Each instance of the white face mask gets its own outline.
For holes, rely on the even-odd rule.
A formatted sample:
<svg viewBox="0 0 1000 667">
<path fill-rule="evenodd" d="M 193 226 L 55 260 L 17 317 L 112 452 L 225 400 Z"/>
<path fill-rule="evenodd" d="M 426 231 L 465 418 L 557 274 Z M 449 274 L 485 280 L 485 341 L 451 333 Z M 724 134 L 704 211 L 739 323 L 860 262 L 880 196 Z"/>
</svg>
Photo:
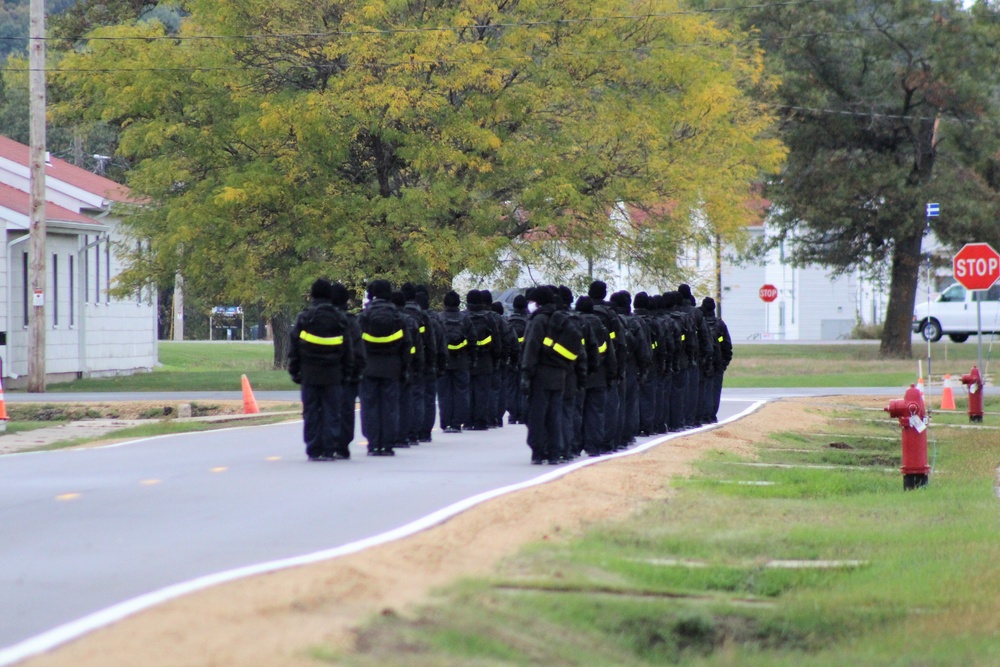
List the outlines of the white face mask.
<svg viewBox="0 0 1000 667">
<path fill-rule="evenodd" d="M 537 303 L 533 301 L 529 301 L 527 307 L 527 309 L 529 313 L 533 313 L 538 309 L 538 305 Z"/>
</svg>

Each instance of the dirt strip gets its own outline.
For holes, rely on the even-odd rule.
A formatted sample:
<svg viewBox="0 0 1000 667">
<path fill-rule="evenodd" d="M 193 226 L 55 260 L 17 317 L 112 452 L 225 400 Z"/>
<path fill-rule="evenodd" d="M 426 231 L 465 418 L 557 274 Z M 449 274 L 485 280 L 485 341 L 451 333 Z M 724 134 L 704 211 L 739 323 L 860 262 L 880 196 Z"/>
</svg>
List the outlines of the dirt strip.
<svg viewBox="0 0 1000 667">
<path fill-rule="evenodd" d="M 668 497 L 671 478 L 689 475 L 692 462 L 714 450 L 752 455 L 754 444 L 773 431 L 793 427 L 806 429 L 824 422 L 825 405 L 840 400 L 829 397 L 821 400 L 801 399 L 772 403 L 740 421 L 713 430 L 674 439 L 640 454 L 606 461 L 571 473 L 553 482 L 488 501 L 440 525 L 399 541 L 320 563 L 220 585 L 155 607 L 21 664 L 33 667 L 272 667 L 316 667 L 308 649 L 319 645 L 348 651 L 354 644 L 354 629 L 374 615 L 388 609 L 405 614 L 407 605 L 425 600 L 433 589 L 465 576 L 489 574 L 497 562 L 532 541 L 568 538 L 591 524 L 627 517 L 645 502 Z M 881 399 L 866 399 L 876 406 Z"/>
</svg>

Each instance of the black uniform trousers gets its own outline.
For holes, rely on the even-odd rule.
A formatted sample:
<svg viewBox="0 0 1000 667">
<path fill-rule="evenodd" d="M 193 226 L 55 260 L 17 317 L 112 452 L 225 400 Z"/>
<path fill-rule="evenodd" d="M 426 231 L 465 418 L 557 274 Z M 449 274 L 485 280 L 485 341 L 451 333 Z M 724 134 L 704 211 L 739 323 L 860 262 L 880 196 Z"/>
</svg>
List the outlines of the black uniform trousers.
<svg viewBox="0 0 1000 667">
<path fill-rule="evenodd" d="M 462 425 L 470 423 L 469 406 L 470 374 L 468 370 L 446 370 L 443 376 L 438 379 L 438 401 L 440 413 L 440 425 L 442 429 L 461 429 Z"/>
<path fill-rule="evenodd" d="M 595 387 L 586 389 L 582 413 L 582 426 L 583 448 L 589 455 L 594 456 L 611 451 L 602 435 L 607 432 L 606 426 L 608 395 L 615 391 L 615 387 Z"/>
<path fill-rule="evenodd" d="M 532 450 L 532 461 L 550 460 L 554 457 L 558 458 L 562 450 L 561 435 L 561 424 L 563 417 L 564 392 L 562 388 L 548 389 L 533 386 L 528 396 L 527 425 L 527 443 Z"/>
<path fill-rule="evenodd" d="M 639 430 L 639 390 L 638 373 L 637 369 L 629 368 L 626 372 L 626 376 L 624 386 L 624 404 L 623 415 L 624 431 L 622 436 L 623 440 L 623 444 L 629 444 L 636 436 Z"/>
<path fill-rule="evenodd" d="M 432 433 L 435 421 L 436 411 L 437 378 L 436 374 L 429 374 L 424 376 L 423 385 L 423 400 L 422 423 L 418 432 L 418 440 L 429 442 L 432 438 Z"/>
<path fill-rule="evenodd" d="M 654 426 L 657 407 L 657 396 L 658 392 L 661 388 L 661 375 L 650 373 L 645 383 L 639 385 L 638 391 L 639 397 L 638 416 L 639 422 L 638 431 L 645 434 L 653 434 L 656 430 Z"/>
<path fill-rule="evenodd" d="M 417 444 L 417 431 L 422 424 L 423 416 L 423 385 L 419 380 L 413 380 L 408 384 L 402 384 L 399 409 L 399 426 L 397 442 L 395 444 L 402 445 Z"/>
<path fill-rule="evenodd" d="M 341 437 L 341 425 L 340 399 L 343 388 L 341 384 L 302 384 L 301 395 L 303 405 L 304 435 L 307 456 L 311 458 L 326 456 L 332 457 L 338 450 Z"/>
<path fill-rule="evenodd" d="M 710 409 L 710 418 L 713 423 L 717 422 L 718 416 L 718 412 L 720 407 L 724 376 L 724 372 L 717 372 L 712 379 L 713 390 L 712 393 L 712 403 Z"/>
<path fill-rule="evenodd" d="M 523 422 L 524 404 L 524 395 L 519 386 L 519 372 L 514 369 L 509 369 L 504 372 L 504 399 L 505 409 L 508 414 L 508 423 Z"/>
<path fill-rule="evenodd" d="M 368 441 L 368 451 L 392 451 L 394 445 L 399 439 L 399 415 L 402 384 L 400 380 L 395 378 L 383 378 L 365 377 L 360 384 L 361 418 L 362 433 Z"/>
<path fill-rule="evenodd" d="M 478 430 L 485 430 L 489 426 L 491 418 L 491 390 L 493 373 L 482 373 L 480 374 L 472 374 L 470 378 L 470 414 L 466 426 Z"/>
<path fill-rule="evenodd" d="M 683 419 L 685 426 L 689 428 L 697 425 L 698 421 L 697 410 L 700 397 L 700 382 L 701 376 L 700 369 L 695 365 L 691 365 L 686 370 L 686 389 L 684 415 Z"/>
<path fill-rule="evenodd" d="M 343 384 L 339 403 L 340 419 L 340 429 L 341 437 L 339 438 L 337 450 L 341 455 L 349 456 L 349 446 L 355 436 L 356 406 L 356 400 L 358 396 L 359 384 L 355 382 Z"/>
<path fill-rule="evenodd" d="M 665 433 L 672 428 L 671 424 L 672 414 L 676 404 L 675 391 L 676 373 L 661 375 L 660 384 L 657 394 L 658 401 L 655 428 L 655 433 Z"/>
<path fill-rule="evenodd" d="M 502 418 L 505 410 L 504 399 L 504 379 L 505 369 L 500 368 L 495 370 L 491 375 L 490 386 L 490 407 L 488 421 L 490 427 L 498 427 L 503 426 Z"/>
<path fill-rule="evenodd" d="M 687 392 L 688 380 L 687 368 L 674 373 L 670 376 L 671 384 L 669 395 L 669 408 L 668 425 L 670 431 L 682 431 L 685 427 L 686 394 Z"/>
</svg>

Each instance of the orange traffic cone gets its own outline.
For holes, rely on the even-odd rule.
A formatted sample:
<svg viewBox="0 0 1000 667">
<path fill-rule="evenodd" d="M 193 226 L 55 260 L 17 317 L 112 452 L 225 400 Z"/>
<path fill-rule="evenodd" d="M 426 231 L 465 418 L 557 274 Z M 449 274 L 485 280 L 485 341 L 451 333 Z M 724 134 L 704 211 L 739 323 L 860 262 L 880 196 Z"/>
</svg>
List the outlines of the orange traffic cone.
<svg viewBox="0 0 1000 667">
<path fill-rule="evenodd" d="M 5 401 L 3 393 L 2 382 L 0 380 L 0 433 L 6 430 L 7 421 L 9 420 L 5 405 Z"/>
<path fill-rule="evenodd" d="M 922 396 L 924 393 L 924 380 L 921 376 L 918 380 L 917 385 L 916 385 Z"/>
<path fill-rule="evenodd" d="M 260 411 L 255 399 L 247 376 L 243 374 L 241 379 L 242 387 L 244 410 L 244 414 L 258 414 Z"/>
<path fill-rule="evenodd" d="M 956 408 L 951 383 L 950 374 L 946 374 L 944 377 L 943 384 L 941 404 L 941 410 L 955 410 Z"/>
</svg>

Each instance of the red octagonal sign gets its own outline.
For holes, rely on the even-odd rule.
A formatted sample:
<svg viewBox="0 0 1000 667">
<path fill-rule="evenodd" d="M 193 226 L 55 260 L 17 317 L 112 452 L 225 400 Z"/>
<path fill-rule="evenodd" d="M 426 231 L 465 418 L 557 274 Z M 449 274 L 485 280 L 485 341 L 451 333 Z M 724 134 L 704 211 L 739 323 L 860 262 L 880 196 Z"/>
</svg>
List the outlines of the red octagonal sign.
<svg viewBox="0 0 1000 667">
<path fill-rule="evenodd" d="M 759 290 L 759 295 L 760 299 L 767 303 L 775 301 L 778 295 L 778 289 L 772 284 L 764 284 Z"/>
<path fill-rule="evenodd" d="M 987 290 L 1000 278 L 1000 255 L 989 243 L 971 243 L 966 245 L 953 257 L 953 267 L 955 280 L 969 290 Z"/>
</svg>

